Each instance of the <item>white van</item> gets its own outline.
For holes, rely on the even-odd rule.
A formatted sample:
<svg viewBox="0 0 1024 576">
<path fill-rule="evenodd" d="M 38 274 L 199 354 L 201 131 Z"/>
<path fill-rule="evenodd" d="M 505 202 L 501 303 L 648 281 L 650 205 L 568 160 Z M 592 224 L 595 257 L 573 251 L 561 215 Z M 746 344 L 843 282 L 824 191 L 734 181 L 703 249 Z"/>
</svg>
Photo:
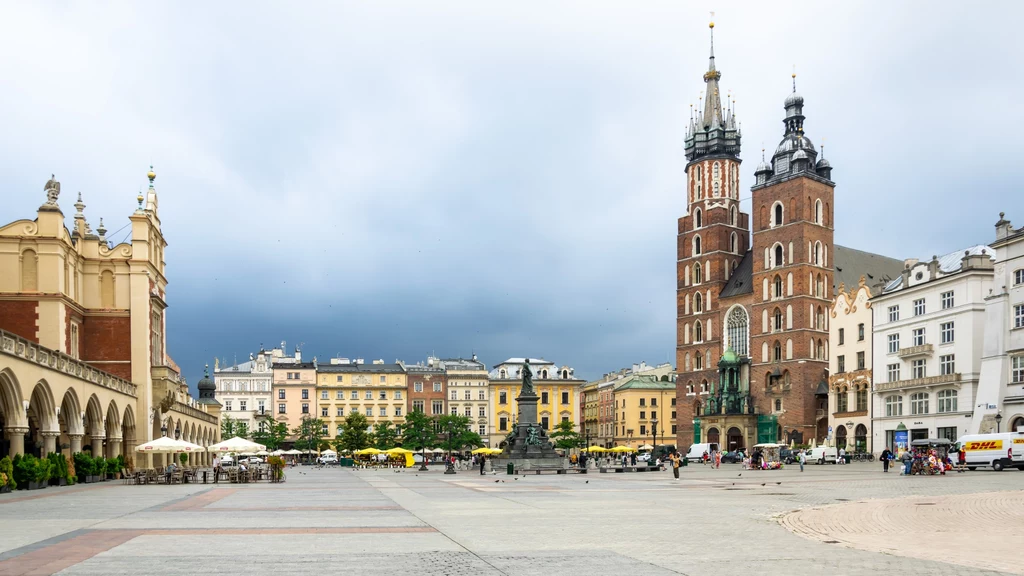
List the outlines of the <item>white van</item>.
<svg viewBox="0 0 1024 576">
<path fill-rule="evenodd" d="M 999 471 L 1006 467 L 1014 467 L 1024 471 L 1024 432 L 1007 432 L 1005 433 L 982 434 L 964 435 L 957 440 L 957 446 L 965 450 L 968 470 L 974 470 L 978 467 L 986 467 L 991 466 L 994 470 Z M 951 459 L 956 463 L 957 458 L 951 455 Z"/>
<path fill-rule="evenodd" d="M 820 446 L 806 450 L 806 459 L 808 463 L 813 462 L 820 464 L 831 463 L 836 465 L 838 458 L 838 451 L 836 447 Z"/>
<path fill-rule="evenodd" d="M 690 447 L 685 457 L 689 462 L 700 462 L 705 451 L 710 456 L 712 452 L 719 450 L 719 445 L 716 443 L 698 443 L 690 446 Z"/>
</svg>

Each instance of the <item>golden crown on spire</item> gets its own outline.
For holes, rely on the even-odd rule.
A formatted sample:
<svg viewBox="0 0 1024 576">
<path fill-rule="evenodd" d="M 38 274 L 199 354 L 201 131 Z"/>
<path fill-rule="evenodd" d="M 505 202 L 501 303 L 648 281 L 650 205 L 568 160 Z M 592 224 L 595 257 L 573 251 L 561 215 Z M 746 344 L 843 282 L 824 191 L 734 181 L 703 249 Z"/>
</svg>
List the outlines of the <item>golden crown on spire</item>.
<svg viewBox="0 0 1024 576">
<path fill-rule="evenodd" d="M 153 165 L 150 165 L 150 168 L 147 174 L 147 177 L 151 183 L 155 180 L 156 175 L 153 169 Z"/>
</svg>

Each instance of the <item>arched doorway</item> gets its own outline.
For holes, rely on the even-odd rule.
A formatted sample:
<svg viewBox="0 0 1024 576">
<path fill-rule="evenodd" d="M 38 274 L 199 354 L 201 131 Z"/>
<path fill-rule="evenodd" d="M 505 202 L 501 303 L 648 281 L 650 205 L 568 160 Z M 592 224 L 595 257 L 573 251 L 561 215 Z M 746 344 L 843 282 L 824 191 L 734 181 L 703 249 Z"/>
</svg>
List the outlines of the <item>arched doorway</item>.
<svg viewBox="0 0 1024 576">
<path fill-rule="evenodd" d="M 738 427 L 730 427 L 727 433 L 727 445 L 722 449 L 728 451 L 733 451 L 745 448 L 745 443 L 742 432 Z"/>
<path fill-rule="evenodd" d="M 44 458 L 49 452 L 55 451 L 55 444 L 56 436 L 59 430 L 57 420 L 55 403 L 48 384 L 45 380 L 40 380 L 33 389 L 30 398 L 27 414 L 29 431 L 25 441 L 25 453 Z"/>
<path fill-rule="evenodd" d="M 1017 417 L 1012 420 L 1009 430 L 1007 431 L 1014 432 L 1024 428 L 1024 417 Z"/>
<path fill-rule="evenodd" d="M 835 447 L 838 449 L 845 449 L 847 446 L 847 431 L 845 425 L 840 425 L 836 427 L 835 436 Z"/>
<path fill-rule="evenodd" d="M 720 432 L 718 428 L 713 427 L 708 429 L 707 434 L 707 443 L 714 443 L 718 444 L 720 441 Z"/>
<path fill-rule="evenodd" d="M 854 438 L 854 448 L 855 452 L 862 453 L 867 452 L 867 427 L 863 424 L 858 424 L 855 429 Z"/>
</svg>

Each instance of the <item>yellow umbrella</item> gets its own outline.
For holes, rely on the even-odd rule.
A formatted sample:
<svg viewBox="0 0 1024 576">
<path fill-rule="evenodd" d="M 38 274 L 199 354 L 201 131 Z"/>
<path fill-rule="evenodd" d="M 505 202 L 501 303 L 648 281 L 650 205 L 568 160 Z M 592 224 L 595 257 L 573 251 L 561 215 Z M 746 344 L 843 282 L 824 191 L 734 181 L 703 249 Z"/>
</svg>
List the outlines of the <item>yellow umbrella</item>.
<svg viewBox="0 0 1024 576">
<path fill-rule="evenodd" d="M 488 452 L 492 455 L 496 455 L 503 454 L 504 450 L 500 448 L 490 448 Z"/>
<path fill-rule="evenodd" d="M 617 446 L 608 450 L 609 452 L 620 453 L 626 453 L 636 451 L 632 448 L 627 446 Z"/>
<path fill-rule="evenodd" d="M 609 450 L 599 446 L 594 446 L 587 448 L 581 450 L 585 452 L 596 453 L 601 453 L 608 452 Z"/>
<path fill-rule="evenodd" d="M 382 452 L 380 449 L 372 448 L 367 448 L 355 451 L 354 454 L 359 455 L 372 455 L 381 454 Z"/>
<path fill-rule="evenodd" d="M 473 454 L 487 454 L 491 453 L 491 448 L 485 447 L 482 447 L 475 449 L 470 453 Z"/>
<path fill-rule="evenodd" d="M 394 447 L 383 452 L 389 455 L 395 455 L 414 454 L 414 452 L 410 450 L 399 447 Z"/>
</svg>

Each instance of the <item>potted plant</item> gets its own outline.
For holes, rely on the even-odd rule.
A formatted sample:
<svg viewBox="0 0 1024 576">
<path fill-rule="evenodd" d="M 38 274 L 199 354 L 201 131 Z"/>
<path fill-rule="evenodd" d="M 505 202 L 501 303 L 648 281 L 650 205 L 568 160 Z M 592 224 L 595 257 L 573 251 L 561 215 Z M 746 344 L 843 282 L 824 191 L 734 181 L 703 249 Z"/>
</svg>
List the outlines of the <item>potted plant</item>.
<svg viewBox="0 0 1024 576">
<path fill-rule="evenodd" d="M 285 466 L 285 460 L 279 456 L 269 456 L 267 461 L 271 468 L 271 482 L 280 482 L 283 480 L 284 474 L 283 470 Z"/>
<path fill-rule="evenodd" d="M 72 457 L 65 454 L 63 457 L 65 461 L 64 469 L 66 474 L 65 475 L 66 480 L 68 485 L 73 485 L 76 481 L 76 472 Z"/>
<path fill-rule="evenodd" d="M 108 458 L 106 461 L 106 472 L 105 479 L 109 479 L 120 480 L 121 465 L 122 467 L 121 461 L 117 458 Z"/>
<path fill-rule="evenodd" d="M 47 460 L 51 466 L 51 474 L 49 480 L 50 485 L 63 486 L 67 485 L 67 475 L 66 462 L 63 454 L 54 452 L 47 455 Z"/>
<path fill-rule="evenodd" d="M 0 459 L 0 493 L 6 493 L 17 487 L 13 471 L 14 470 L 12 461 L 10 457 L 6 456 Z"/>
<path fill-rule="evenodd" d="M 102 456 L 93 457 L 94 467 L 94 482 L 100 482 L 106 480 L 107 466 L 107 460 Z"/>
<path fill-rule="evenodd" d="M 187 454 L 183 452 L 181 453 L 180 453 L 178 458 L 181 466 L 184 467 L 187 465 L 188 458 L 188 454 Z"/>
<path fill-rule="evenodd" d="M 49 479 L 51 471 L 51 465 L 48 459 L 39 459 L 31 455 L 17 455 L 12 463 L 14 468 L 14 476 L 17 484 L 28 490 L 35 490 L 45 488 Z"/>
</svg>

